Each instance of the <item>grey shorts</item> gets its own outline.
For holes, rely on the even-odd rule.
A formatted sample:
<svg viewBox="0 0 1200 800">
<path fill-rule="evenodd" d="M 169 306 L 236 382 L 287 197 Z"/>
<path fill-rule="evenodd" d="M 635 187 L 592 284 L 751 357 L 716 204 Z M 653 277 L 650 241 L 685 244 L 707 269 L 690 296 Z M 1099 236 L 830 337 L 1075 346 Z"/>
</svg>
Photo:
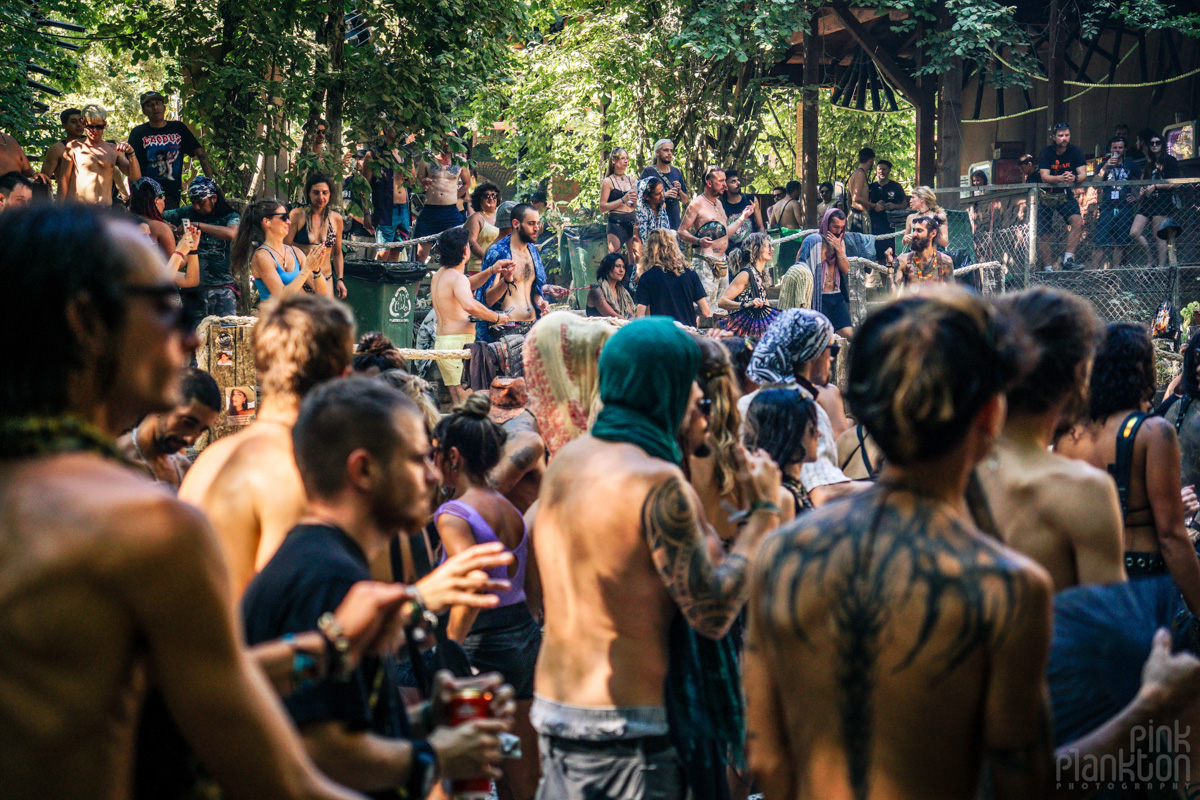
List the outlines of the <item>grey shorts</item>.
<svg viewBox="0 0 1200 800">
<path fill-rule="evenodd" d="M 536 795 L 537 800 L 684 800 L 689 796 L 684 774 L 676 751 L 666 736 L 600 742 L 566 739 L 542 735 L 540 741 L 541 778 Z"/>
</svg>

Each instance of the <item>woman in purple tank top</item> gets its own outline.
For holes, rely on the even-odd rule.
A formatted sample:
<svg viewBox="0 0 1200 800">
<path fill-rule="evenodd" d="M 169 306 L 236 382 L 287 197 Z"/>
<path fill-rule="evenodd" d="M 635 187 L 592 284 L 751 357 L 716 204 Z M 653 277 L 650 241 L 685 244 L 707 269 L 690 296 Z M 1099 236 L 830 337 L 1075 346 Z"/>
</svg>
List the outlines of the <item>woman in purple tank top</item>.
<svg viewBox="0 0 1200 800">
<path fill-rule="evenodd" d="M 438 423 L 434 433 L 435 460 L 443 475 L 443 488 L 454 496 L 435 511 L 434 520 L 445 551 L 443 560 L 479 543 L 499 541 L 515 555 L 513 564 L 493 570 L 493 577 L 510 581 L 511 589 L 499 594 L 500 605 L 484 610 L 455 607 L 450 614 L 445 632 L 462 645 L 480 672 L 499 672 L 515 688 L 519 706 L 513 731 L 522 739 L 523 758 L 503 762 L 504 777 L 498 782 L 501 799 L 530 800 L 535 794 L 538 778 L 538 742 L 528 718 L 533 695 L 534 670 L 541 641 L 541 631 L 527 601 L 526 586 L 538 597 L 536 565 L 531 563 L 532 550 L 524 521 L 518 509 L 488 484 L 487 476 L 499 461 L 506 437 L 503 427 L 489 419 L 490 400 L 478 392 Z"/>
</svg>

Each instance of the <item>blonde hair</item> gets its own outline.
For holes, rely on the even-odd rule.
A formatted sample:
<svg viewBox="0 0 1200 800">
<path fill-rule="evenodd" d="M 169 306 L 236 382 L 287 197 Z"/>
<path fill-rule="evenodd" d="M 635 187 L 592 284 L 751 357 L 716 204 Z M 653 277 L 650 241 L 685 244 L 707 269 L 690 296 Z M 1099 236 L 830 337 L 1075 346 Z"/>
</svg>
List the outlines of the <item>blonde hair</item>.
<svg viewBox="0 0 1200 800">
<path fill-rule="evenodd" d="M 86 122 L 92 120 L 104 122 L 107 118 L 107 111 L 101 106 L 97 104 L 88 104 L 82 110 L 82 115 Z"/>
<path fill-rule="evenodd" d="M 913 195 L 921 198 L 925 203 L 927 209 L 925 213 L 934 214 L 942 212 L 942 208 L 938 204 L 936 195 L 932 188 L 925 186 L 916 186 L 913 191 Z"/>
<path fill-rule="evenodd" d="M 677 242 L 675 232 L 665 229 L 656 229 L 651 232 L 646 241 L 645 255 L 641 261 L 641 271 L 643 272 L 656 266 L 660 267 L 663 271 L 678 275 L 682 275 L 687 267 Z"/>
<path fill-rule="evenodd" d="M 562 446 L 588 431 L 600 408 L 598 377 L 599 353 L 616 328 L 606 322 L 579 316 L 568 311 L 559 311 L 546 315 L 533 326 L 526 338 L 523 350 L 524 374 L 529 395 L 528 408 L 537 420 L 539 430 L 552 456 Z"/>
<path fill-rule="evenodd" d="M 616 147 L 611 150 L 608 160 L 607 169 L 605 177 L 615 174 L 615 161 L 622 155 L 627 155 L 626 149 L 622 147 Z"/>
<path fill-rule="evenodd" d="M 300 399 L 317 384 L 343 375 L 352 362 L 354 344 L 355 322 L 347 306 L 331 298 L 317 295 L 301 295 L 271 300 L 262 307 L 259 320 L 254 329 L 254 353 L 262 397 L 289 396 Z"/>
<path fill-rule="evenodd" d="M 741 425 L 737 405 L 740 392 L 727 349 L 717 341 L 706 337 L 693 336 L 700 348 L 701 357 L 698 381 L 706 397 L 712 401 L 708 430 L 712 445 L 713 473 L 719 493 L 722 497 L 732 495 L 736 488 L 735 478 L 736 472 L 735 452 L 738 444 L 738 435 Z"/>
</svg>

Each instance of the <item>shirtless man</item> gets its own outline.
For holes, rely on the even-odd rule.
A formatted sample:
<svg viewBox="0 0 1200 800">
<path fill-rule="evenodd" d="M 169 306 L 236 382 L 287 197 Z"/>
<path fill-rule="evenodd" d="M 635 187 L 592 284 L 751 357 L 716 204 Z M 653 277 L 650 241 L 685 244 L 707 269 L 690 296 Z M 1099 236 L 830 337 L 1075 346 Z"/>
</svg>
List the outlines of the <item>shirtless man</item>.
<svg viewBox="0 0 1200 800">
<path fill-rule="evenodd" d="M 1041 287 L 1001 298 L 997 307 L 1027 339 L 1030 350 L 1024 359 L 1031 367 L 1021 381 L 1007 392 L 1008 414 L 1005 427 L 990 456 L 977 471 L 1005 544 L 1039 563 L 1050 575 L 1055 592 L 1077 585 L 1117 583 L 1125 580 L 1120 509 L 1112 476 L 1079 460 L 1069 459 L 1050 451 L 1055 432 L 1078 417 L 1084 409 L 1087 378 L 1100 326 L 1089 304 L 1076 296 L 1054 289 Z"/>
<path fill-rule="evenodd" d="M 352 798 L 315 771 L 270 687 L 239 646 L 220 555 L 205 518 L 118 461 L 109 438 L 144 415 L 164 411 L 177 402 L 175 378 L 198 342 L 181 330 L 174 282 L 161 255 L 138 228 L 77 207 L 43 206 L 0 218 L 0 277 L 24 299 L 19 313 L 4 315 L 0 327 L 9 339 L 33 336 L 53 348 L 16 348 L 7 360 L 3 444 L 0 453 L 0 499 L 6 512 L 0 527 L 0 634 L 6 642 L 0 662 L 0 766 L 6 799 L 131 798 L 134 723 L 149 681 L 163 693 L 176 723 L 209 772 L 230 798 Z"/>
<path fill-rule="evenodd" d="M 728 287 L 729 281 L 726 253 L 730 239 L 757 209 L 757 200 L 746 206 L 738 216 L 728 222 L 721 201 L 726 189 L 725 172 L 718 167 L 709 167 L 704 174 L 702 193 L 689 204 L 683 216 L 677 235 L 683 241 L 700 248 L 698 252 L 694 251 L 692 264 L 704 287 L 711 307 L 716 308 L 717 302 Z M 709 222 L 717 222 L 726 233 L 714 238 L 709 236 L 699 237 L 695 232 Z"/>
<path fill-rule="evenodd" d="M 134 149 L 126 142 L 111 143 L 104 140 L 104 132 L 107 125 L 107 111 L 94 103 L 83 108 L 84 126 L 87 134 L 84 139 L 70 142 L 66 147 L 66 154 L 70 164 L 67 180 L 68 184 L 68 195 L 81 202 L 111 206 L 115 168 L 119 168 L 131 181 L 142 176 L 136 159 L 130 157 Z"/>
<path fill-rule="evenodd" d="M 0 175 L 15 171 L 28 178 L 46 181 L 37 177 L 22 148 L 15 138 L 0 132 Z"/>
<path fill-rule="evenodd" d="M 435 245 L 434 256 L 441 266 L 431 278 L 430 295 L 436 315 L 437 327 L 434 350 L 460 350 L 475 340 L 475 325 L 470 319 L 471 315 L 498 325 L 508 322 L 507 314 L 489 309 L 472 295 L 470 283 L 464 272 L 466 263 L 470 256 L 469 235 L 465 227 L 457 226 L 441 233 Z M 455 405 L 460 404 L 471 391 L 460 387 L 464 362 L 460 359 L 440 359 L 435 362 Z M 511 270 L 512 261 L 504 260 L 493 263 L 485 272 L 493 276 Z"/>
<path fill-rule="evenodd" d="M 934 282 L 954 283 L 953 262 L 950 256 L 937 250 L 933 243 L 939 229 L 932 217 L 922 216 L 913 220 L 910 245 L 911 250 L 900 255 L 893 277 L 894 286 L 897 290 L 914 289 L 922 284 Z"/>
<path fill-rule="evenodd" d="M 463 166 L 454 162 L 454 156 L 444 147 L 442 152 L 435 155 L 433 161 L 423 161 L 417 166 L 416 177 L 425 192 L 423 207 L 413 229 L 413 239 L 430 236 L 463 224 L 465 218 L 458 206 L 460 190 L 464 187 L 467 172 Z M 417 260 L 423 263 L 428 259 L 433 243 L 418 244 Z"/>
<path fill-rule="evenodd" d="M 769 214 L 774 223 L 771 227 L 777 227 L 798 230 L 803 229 L 801 207 L 799 199 L 802 188 L 802 184 L 798 181 L 790 181 L 785 188 L 783 197 L 773 206 Z"/>
<path fill-rule="evenodd" d="M 510 262 L 499 273 L 491 272 L 475 291 L 475 297 L 494 311 L 503 311 L 512 321 L 522 323 L 513 332 L 524 334 L 541 315 L 549 312 L 549 304 L 541 294 L 546 281 L 546 275 L 536 243 L 541 224 L 540 215 L 530 204 L 519 204 L 511 210 L 512 233 L 496 241 L 488 250 L 482 263 L 483 273 L 499 263 Z M 476 324 L 476 340 L 491 342 L 498 335 L 510 332 L 502 328 L 490 332 L 488 322 L 481 321 Z"/>
<path fill-rule="evenodd" d="M 291 430 L 304 397 L 316 384 L 346 375 L 351 369 L 354 341 L 354 321 L 346 307 L 329 297 L 300 294 L 264 307 L 255 328 L 254 345 L 261 403 L 255 421 L 242 431 L 211 444 L 200 454 L 180 485 L 180 498 L 200 508 L 212 522 L 224 551 L 235 602 L 258 570 L 271 558 L 286 535 L 302 516 L 307 500 L 293 456 Z"/>
<path fill-rule="evenodd" d="M 532 538 L 548 609 L 538 662 L 531 720 L 541 736 L 542 776 L 539 800 L 575 800 L 586 797 L 682 799 L 686 792 L 676 752 L 670 744 L 664 698 L 670 623 L 679 611 L 700 635 L 718 639 L 727 631 L 746 601 L 746 565 L 767 532 L 778 525 L 779 470 L 767 457 L 738 450 L 736 482 L 750 512 L 734 547 L 725 556 L 703 514 L 701 502 L 677 465 L 683 457 L 677 438 L 694 450 L 704 443 L 708 425 L 698 405 L 703 393 L 695 383 L 701 354 L 697 345 L 669 320 L 653 318 L 632 321 L 610 338 L 599 358 L 600 393 L 604 406 L 590 432 L 561 448 L 545 474 Z"/>
<path fill-rule="evenodd" d="M 753 563 L 744 679 L 748 702 L 747 737 L 751 769 L 770 798 L 887 797 L 895 800 L 976 797 L 985 764 L 996 799 L 1047 797 L 1054 781 L 1046 673 L 1050 636 L 1051 579 L 1041 567 L 975 529 L 963 497 L 973 466 L 986 456 L 1003 425 L 1005 376 L 1015 372 L 1014 360 L 995 345 L 999 329 L 984 302 L 961 291 L 948 290 L 897 301 L 870 316 L 859 330 L 851 353 L 849 402 L 889 459 L 876 488 L 813 512 L 768 538 Z M 1169 657 L 1169 634 L 1159 633 L 1136 700 L 1076 748 L 1109 754 L 1128 744 L 1132 727 L 1160 711 L 1168 683 L 1194 698 L 1200 665 L 1192 656 Z"/>
<path fill-rule="evenodd" d="M 125 458 L 155 481 L 169 486 L 176 492 L 191 463 L 183 453 L 184 448 L 191 446 L 216 421 L 222 405 L 220 391 L 214 379 L 208 373 L 189 366 L 182 371 L 180 381 L 181 401 L 168 413 L 148 415 L 131 431 L 117 439 L 117 447 Z"/>
<path fill-rule="evenodd" d="M 60 113 L 60 121 L 66 137 L 54 142 L 47 151 L 44 157 L 41 173 L 47 183 L 52 179 L 57 183 L 56 196 L 60 201 L 66 199 L 69 185 L 67 178 L 71 167 L 71 162 L 66 156 L 67 145 L 74 141 L 82 140 L 85 136 L 84 122 L 82 113 L 79 109 L 69 108 Z"/>
<path fill-rule="evenodd" d="M 849 231 L 870 234 L 872 230 L 869 214 L 874 207 L 870 200 L 870 176 L 874 166 L 875 154 L 871 148 L 865 147 L 858 152 L 858 166 L 847 182 L 847 192 L 849 199 L 848 211 Z"/>
</svg>

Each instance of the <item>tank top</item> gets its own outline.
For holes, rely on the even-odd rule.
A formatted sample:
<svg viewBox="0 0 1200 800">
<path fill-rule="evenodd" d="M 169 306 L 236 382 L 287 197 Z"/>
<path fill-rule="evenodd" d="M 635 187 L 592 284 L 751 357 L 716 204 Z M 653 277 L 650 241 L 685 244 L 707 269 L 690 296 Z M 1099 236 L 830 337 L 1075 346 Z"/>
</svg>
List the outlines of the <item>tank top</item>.
<svg viewBox="0 0 1200 800">
<path fill-rule="evenodd" d="M 630 189 L 636 189 L 631 180 L 631 186 L 624 189 L 618 188 L 616 184 L 617 175 L 614 174 L 609 176 L 612 180 L 612 187 L 606 202 L 614 202 L 621 199 Z M 635 211 L 625 212 L 610 211 L 608 217 L 609 221 L 632 221 L 635 217 Z"/>
<path fill-rule="evenodd" d="M 295 264 L 295 271 L 285 271 L 280 264 L 276 254 L 268 247 L 264 245 L 257 248 L 255 252 L 266 250 L 275 264 L 276 271 L 284 285 L 288 285 L 302 275 L 303 268 L 294 252 L 292 254 Z M 270 292 L 264 283 L 258 278 L 253 279 L 262 301 L 268 300 L 271 296 Z"/>
<path fill-rule="evenodd" d="M 515 574 L 510 578 L 506 567 L 502 566 L 488 570 L 489 576 L 496 580 L 506 580 L 511 582 L 511 589 L 497 593 L 500 602 L 495 608 L 501 608 L 524 602 L 526 598 L 524 586 L 527 562 L 528 534 L 527 529 L 520 542 L 512 551 L 517 566 Z M 481 544 L 500 541 L 491 527 L 476 509 L 458 500 L 451 500 L 440 506 L 434 514 L 434 522 L 443 514 L 450 514 L 467 522 L 477 543 Z M 444 553 L 439 563 L 444 563 L 446 557 Z"/>
<path fill-rule="evenodd" d="M 486 218 L 482 218 L 477 240 L 480 247 L 486 252 L 491 245 L 499 238 L 500 232 L 499 228 L 493 224 L 488 222 Z M 466 274 L 473 274 L 481 271 L 482 265 L 482 259 L 472 254 L 468 262 L 466 269 Z"/>
</svg>

